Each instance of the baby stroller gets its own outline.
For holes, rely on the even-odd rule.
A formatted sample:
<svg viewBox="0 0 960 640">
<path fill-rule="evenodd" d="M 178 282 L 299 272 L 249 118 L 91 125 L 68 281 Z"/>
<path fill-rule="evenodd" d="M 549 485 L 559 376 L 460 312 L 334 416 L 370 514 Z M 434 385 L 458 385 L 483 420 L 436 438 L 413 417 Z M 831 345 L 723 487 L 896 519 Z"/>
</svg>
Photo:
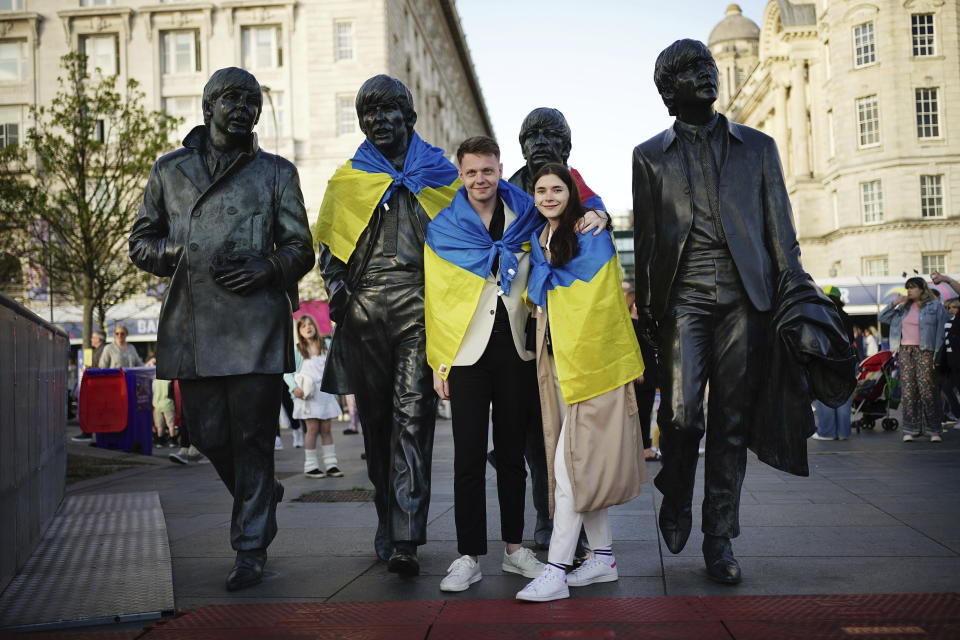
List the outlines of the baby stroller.
<svg viewBox="0 0 960 640">
<path fill-rule="evenodd" d="M 877 419 L 881 419 L 881 425 L 884 431 L 895 431 L 899 425 L 898 420 L 890 416 L 890 412 L 899 406 L 900 398 L 900 382 L 896 356 L 890 351 L 885 350 L 868 357 L 860 363 L 857 383 L 853 397 L 853 411 L 861 416 L 851 424 L 859 433 L 862 429 L 873 430 Z"/>
</svg>

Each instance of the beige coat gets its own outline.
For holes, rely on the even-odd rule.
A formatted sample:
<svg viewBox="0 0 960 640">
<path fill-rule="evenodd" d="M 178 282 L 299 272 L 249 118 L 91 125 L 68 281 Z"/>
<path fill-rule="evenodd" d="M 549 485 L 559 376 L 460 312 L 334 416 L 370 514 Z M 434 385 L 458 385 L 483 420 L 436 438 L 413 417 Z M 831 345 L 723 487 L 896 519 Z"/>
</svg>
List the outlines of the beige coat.
<svg viewBox="0 0 960 640">
<path fill-rule="evenodd" d="M 564 452 L 574 497 L 574 509 L 579 512 L 589 512 L 629 501 L 638 495 L 646 478 L 646 472 L 635 390 L 632 382 L 601 395 L 567 407 L 567 428 L 565 432 Z M 555 483 L 554 461 L 563 419 L 561 415 L 562 398 L 557 384 L 553 357 L 546 349 L 547 314 L 534 309 L 537 320 L 536 347 L 537 370 L 548 473 L 550 511 L 553 515 Z"/>
</svg>

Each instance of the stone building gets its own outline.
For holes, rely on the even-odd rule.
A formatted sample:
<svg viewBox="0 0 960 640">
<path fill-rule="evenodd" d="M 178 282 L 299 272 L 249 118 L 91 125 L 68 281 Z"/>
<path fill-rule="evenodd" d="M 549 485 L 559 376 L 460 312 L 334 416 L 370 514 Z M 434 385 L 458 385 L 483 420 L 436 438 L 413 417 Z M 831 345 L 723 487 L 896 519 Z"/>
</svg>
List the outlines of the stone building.
<svg viewBox="0 0 960 640">
<path fill-rule="evenodd" d="M 708 40 L 721 72 L 720 109 L 732 119 L 767 132 L 777 140 L 797 224 L 805 267 L 820 281 L 836 278 L 875 284 L 899 280 L 902 272 L 957 271 L 960 266 L 960 75 L 960 4 L 951 0 L 817 0 L 803 5 L 787 0 L 769 0 L 758 28 L 732 4 Z"/>
<path fill-rule="evenodd" d="M 185 119 L 180 136 L 202 121 L 200 93 L 211 72 L 226 66 L 242 66 L 255 74 L 265 90 L 263 111 L 257 129 L 260 145 L 293 161 L 299 170 L 311 223 L 318 211 L 327 180 L 362 141 L 354 105 L 356 91 L 365 79 L 382 72 L 402 79 L 412 91 L 419 119 L 416 127 L 425 140 L 452 152 L 466 136 L 494 133 L 453 0 L 0 0 L 0 145 L 16 143 L 28 128 L 28 105 L 49 103 L 58 88 L 59 58 L 72 49 L 87 53 L 92 67 L 140 81 L 149 109 L 163 110 Z"/>
</svg>

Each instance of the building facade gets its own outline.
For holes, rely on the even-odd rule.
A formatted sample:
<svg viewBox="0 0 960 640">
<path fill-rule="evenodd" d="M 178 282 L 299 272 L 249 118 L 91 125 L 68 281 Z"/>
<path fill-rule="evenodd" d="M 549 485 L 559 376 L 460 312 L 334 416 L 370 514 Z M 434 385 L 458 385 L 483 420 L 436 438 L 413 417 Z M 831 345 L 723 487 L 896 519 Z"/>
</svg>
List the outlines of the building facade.
<svg viewBox="0 0 960 640">
<path fill-rule="evenodd" d="M 708 41 L 721 69 L 720 109 L 732 119 L 768 133 L 777 141 L 795 216 L 805 267 L 821 282 L 831 279 L 898 280 L 903 272 L 960 271 L 960 47 L 960 4 L 943 0 L 818 0 L 804 5 L 785 0 L 769 0 L 755 36 L 734 4 Z M 731 59 L 743 62 L 732 74 L 723 72 L 731 67 Z M 755 57 L 750 57 L 750 42 L 755 43 Z M 743 76 L 738 71 L 753 64 Z"/>
<path fill-rule="evenodd" d="M 493 132 L 453 0 L 0 0 L 0 145 L 19 143 L 29 125 L 29 105 L 49 103 L 57 91 L 61 56 L 74 49 L 88 54 L 90 67 L 118 75 L 122 85 L 129 77 L 137 80 L 146 94 L 146 107 L 184 118 L 179 137 L 202 122 L 201 99 L 203 85 L 214 70 L 235 65 L 252 71 L 264 88 L 264 104 L 257 130 L 260 146 L 294 161 L 298 168 L 311 224 L 317 214 L 327 180 L 363 141 L 354 107 L 356 91 L 365 79 L 383 72 L 399 78 L 411 89 L 418 114 L 417 130 L 429 142 L 452 153 L 462 139 Z"/>
</svg>

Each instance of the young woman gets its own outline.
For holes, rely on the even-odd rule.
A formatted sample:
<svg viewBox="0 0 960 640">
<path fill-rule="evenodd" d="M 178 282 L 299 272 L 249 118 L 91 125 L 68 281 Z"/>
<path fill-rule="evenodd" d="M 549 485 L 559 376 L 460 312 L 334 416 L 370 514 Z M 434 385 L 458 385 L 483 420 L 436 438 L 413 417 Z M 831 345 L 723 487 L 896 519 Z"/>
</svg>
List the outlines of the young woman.
<svg viewBox="0 0 960 640">
<path fill-rule="evenodd" d="M 531 238 L 531 273 L 528 280 L 528 297 L 537 307 L 536 357 L 554 525 L 547 565 L 541 574 L 516 595 L 519 600 L 548 601 L 569 597 L 568 588 L 618 580 L 607 509 L 636 497 L 645 478 L 642 441 L 633 381 L 642 379 L 643 361 L 621 288 L 622 273 L 610 233 L 580 235 L 573 227 L 584 214 L 573 177 L 564 165 L 547 164 L 534 177 L 535 204 L 548 223 Z M 570 574 L 565 573 L 572 561 L 582 524 L 591 550 L 586 561 Z"/>
<path fill-rule="evenodd" d="M 326 348 L 313 317 L 309 315 L 302 315 L 297 322 L 296 374 L 286 374 L 285 379 L 294 397 L 293 419 L 302 419 L 307 426 L 303 444 L 305 453 L 304 474 L 309 478 L 342 477 L 343 473 L 339 469 L 331 429 L 331 420 L 341 415 L 340 408 L 335 396 L 321 391 L 320 387 L 326 360 Z M 321 440 L 324 470 L 320 469 L 316 448 L 318 433 Z"/>
<path fill-rule="evenodd" d="M 946 309 L 934 296 L 923 278 L 913 277 L 906 281 L 907 296 L 898 295 L 879 315 L 880 322 L 890 324 L 890 349 L 898 353 L 902 394 L 902 420 L 903 442 L 910 442 L 925 434 L 929 434 L 930 442 L 942 442 L 940 417 L 941 407 L 935 365 L 937 356 L 944 343 L 944 327 L 947 317 Z"/>
</svg>

